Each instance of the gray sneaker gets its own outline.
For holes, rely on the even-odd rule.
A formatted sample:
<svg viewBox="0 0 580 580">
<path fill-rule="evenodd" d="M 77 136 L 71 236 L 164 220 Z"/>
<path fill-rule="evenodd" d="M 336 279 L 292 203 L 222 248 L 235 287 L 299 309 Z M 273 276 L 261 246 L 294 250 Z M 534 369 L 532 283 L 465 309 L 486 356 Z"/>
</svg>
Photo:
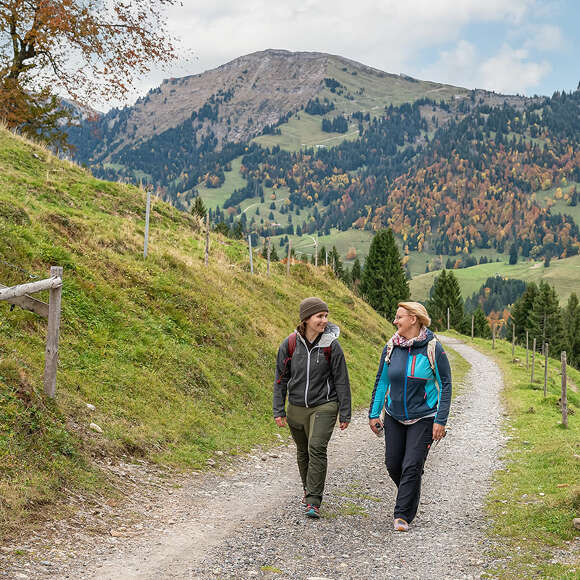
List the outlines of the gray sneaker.
<svg viewBox="0 0 580 580">
<path fill-rule="evenodd" d="M 409 525 L 404 519 L 400 518 L 395 518 L 393 524 L 393 525 L 395 531 L 407 532 L 409 528 Z"/>
</svg>

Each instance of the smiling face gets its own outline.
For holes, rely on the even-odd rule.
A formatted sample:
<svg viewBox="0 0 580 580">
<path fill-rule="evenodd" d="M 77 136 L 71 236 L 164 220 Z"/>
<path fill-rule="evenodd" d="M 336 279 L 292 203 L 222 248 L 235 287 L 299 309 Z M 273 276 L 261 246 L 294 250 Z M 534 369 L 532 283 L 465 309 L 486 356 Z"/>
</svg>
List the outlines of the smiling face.
<svg viewBox="0 0 580 580">
<path fill-rule="evenodd" d="M 419 335 L 421 326 L 416 316 L 412 314 L 403 307 L 399 307 L 397 310 L 396 315 L 393 322 L 396 327 L 399 334 L 401 336 L 408 339 Z"/>
<path fill-rule="evenodd" d="M 312 336 L 316 336 L 324 331 L 328 323 L 328 312 L 323 311 L 315 314 L 310 317 L 305 321 L 307 334 Z"/>
</svg>

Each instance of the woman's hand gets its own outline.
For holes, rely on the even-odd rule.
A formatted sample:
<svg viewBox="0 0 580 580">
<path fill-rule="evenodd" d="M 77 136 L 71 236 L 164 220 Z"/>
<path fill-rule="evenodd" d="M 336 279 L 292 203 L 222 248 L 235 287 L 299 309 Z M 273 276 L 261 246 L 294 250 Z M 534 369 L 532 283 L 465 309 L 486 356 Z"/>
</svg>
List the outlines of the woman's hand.
<svg viewBox="0 0 580 580">
<path fill-rule="evenodd" d="M 369 419 L 369 425 L 371 429 L 376 435 L 383 429 L 383 425 L 379 418 L 371 418 L 373 419 Z"/>
<path fill-rule="evenodd" d="M 433 432 L 432 437 L 433 441 L 438 441 L 445 437 L 446 433 L 446 429 L 444 425 L 439 425 L 441 424 L 434 423 L 433 426 Z"/>
<path fill-rule="evenodd" d="M 339 422 L 340 430 L 344 431 L 349 426 L 349 422 Z"/>
<path fill-rule="evenodd" d="M 276 424 L 279 428 L 283 428 L 287 426 L 286 418 L 284 417 L 275 417 L 275 420 Z"/>
</svg>

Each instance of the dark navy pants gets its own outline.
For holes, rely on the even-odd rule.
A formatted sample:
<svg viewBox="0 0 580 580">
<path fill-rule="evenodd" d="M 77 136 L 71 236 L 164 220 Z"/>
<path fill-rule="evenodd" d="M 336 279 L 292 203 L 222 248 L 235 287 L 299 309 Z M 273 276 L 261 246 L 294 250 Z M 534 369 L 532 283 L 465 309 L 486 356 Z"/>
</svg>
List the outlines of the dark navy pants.
<svg viewBox="0 0 580 580">
<path fill-rule="evenodd" d="M 416 515 L 419 503 L 421 488 L 421 481 L 425 462 L 432 443 L 433 417 L 423 419 L 411 425 L 404 425 L 386 414 L 384 419 L 385 445 L 385 462 L 389 475 L 397 486 L 398 490 L 394 512 L 394 518 L 401 518 L 410 523 Z"/>
</svg>

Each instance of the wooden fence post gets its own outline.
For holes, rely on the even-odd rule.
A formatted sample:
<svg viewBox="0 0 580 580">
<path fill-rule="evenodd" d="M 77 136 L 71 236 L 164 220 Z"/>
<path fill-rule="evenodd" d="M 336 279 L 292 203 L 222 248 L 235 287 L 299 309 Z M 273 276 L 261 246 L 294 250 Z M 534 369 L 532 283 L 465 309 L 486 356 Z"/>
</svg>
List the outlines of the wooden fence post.
<svg viewBox="0 0 580 580">
<path fill-rule="evenodd" d="M 512 321 L 512 362 L 514 362 L 515 358 L 515 323 L 514 325 Z"/>
<path fill-rule="evenodd" d="M 544 371 L 544 397 L 548 396 L 547 395 L 547 379 L 548 365 L 548 361 L 549 345 L 546 341 L 546 343 L 544 343 L 544 354 L 545 358 Z"/>
<path fill-rule="evenodd" d="M 49 398 L 54 398 L 56 393 L 56 379 L 58 360 L 58 352 L 60 321 L 61 317 L 62 285 L 55 288 L 51 288 L 49 292 L 49 303 L 48 324 L 45 357 L 44 384 L 44 392 Z M 51 277 L 58 277 L 62 279 L 63 273 L 63 268 L 58 266 L 52 266 L 50 270 Z"/>
<path fill-rule="evenodd" d="M 566 362 L 566 352 L 562 350 L 561 357 L 561 372 L 562 376 L 561 391 L 561 399 L 562 419 L 562 423 L 564 427 L 568 427 L 568 421 L 567 414 L 568 416 L 567 405 L 567 385 Z"/>
<path fill-rule="evenodd" d="M 327 267 L 328 265 L 328 251 L 326 251 L 325 264 Z"/>
<path fill-rule="evenodd" d="M 252 237 L 250 232 L 248 235 L 249 252 L 250 266 L 251 275 L 252 273 L 253 275 L 253 264 L 252 245 Z"/>
<path fill-rule="evenodd" d="M 267 239 L 267 275 L 270 276 L 270 268 L 271 250 L 271 239 L 269 236 Z"/>
<path fill-rule="evenodd" d="M 535 336 L 533 340 L 532 359 L 531 378 L 530 382 L 533 383 L 534 381 L 535 359 L 536 349 L 536 338 Z"/>
<path fill-rule="evenodd" d="M 315 268 L 319 267 L 318 266 L 318 242 L 315 238 L 314 242 L 315 246 Z"/>
<path fill-rule="evenodd" d="M 291 247 L 292 241 L 293 240 L 289 239 L 288 246 L 287 269 L 287 276 L 291 275 L 290 274 L 290 269 L 291 251 Z"/>
<path fill-rule="evenodd" d="M 474 337 L 474 315 L 472 315 L 471 320 L 471 338 L 473 341 Z"/>
<path fill-rule="evenodd" d="M 209 254 L 209 237 L 210 239 L 209 232 L 209 212 L 207 212 L 206 217 L 206 232 L 205 249 L 205 253 L 204 260 L 205 266 L 208 266 Z"/>
<path fill-rule="evenodd" d="M 151 190 L 148 185 L 146 188 L 146 215 L 145 224 L 144 247 L 144 258 L 147 258 L 148 250 L 149 226 L 150 217 L 151 195 Z"/>
<path fill-rule="evenodd" d="M 530 331 L 526 330 L 526 369 L 528 372 L 529 368 L 529 332 Z"/>
<path fill-rule="evenodd" d="M 451 308 L 447 307 L 447 331 L 451 330 L 450 329 L 450 309 Z"/>
</svg>

